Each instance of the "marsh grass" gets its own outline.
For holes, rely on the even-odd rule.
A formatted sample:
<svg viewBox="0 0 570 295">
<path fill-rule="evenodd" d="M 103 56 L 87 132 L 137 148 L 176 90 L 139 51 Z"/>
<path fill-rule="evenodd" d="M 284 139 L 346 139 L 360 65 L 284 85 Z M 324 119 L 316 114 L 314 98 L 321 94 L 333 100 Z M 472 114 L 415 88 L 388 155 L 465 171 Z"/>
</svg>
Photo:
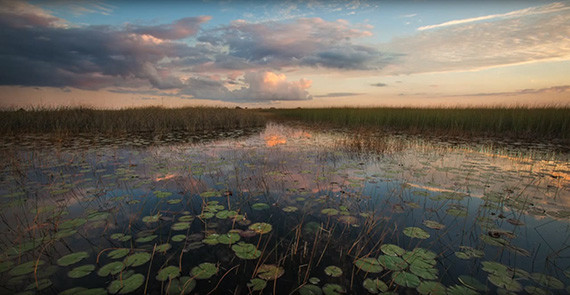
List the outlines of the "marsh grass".
<svg viewBox="0 0 570 295">
<path fill-rule="evenodd" d="M 312 124 L 330 124 L 334 126 L 353 127 L 370 127 L 390 131 L 399 131 L 416 134 L 425 133 L 450 136 L 495 136 L 515 138 L 550 139 L 558 139 L 566 141 L 570 140 L 570 107 L 543 107 L 539 108 L 517 107 L 467 108 L 416 108 L 406 107 L 392 108 L 388 107 L 380 108 L 360 108 L 347 107 L 343 108 L 277 109 L 266 110 L 265 112 L 281 119 L 288 120 L 296 120 Z"/>
<path fill-rule="evenodd" d="M 0 110 L 0 135 L 16 135 L 24 133 L 33 133 L 67 135 L 72 135 L 84 133 L 91 134 L 121 135 L 129 133 L 144 133 L 161 134 L 175 131 L 190 132 L 200 132 L 214 130 L 231 130 L 252 127 L 262 126 L 266 123 L 264 117 L 249 110 L 224 108 L 204 107 L 191 107 L 171 109 L 156 107 L 134 108 L 115 110 L 100 110 L 88 108 L 67 108 L 63 107 L 53 109 L 45 108 L 25 110 Z"/>
</svg>

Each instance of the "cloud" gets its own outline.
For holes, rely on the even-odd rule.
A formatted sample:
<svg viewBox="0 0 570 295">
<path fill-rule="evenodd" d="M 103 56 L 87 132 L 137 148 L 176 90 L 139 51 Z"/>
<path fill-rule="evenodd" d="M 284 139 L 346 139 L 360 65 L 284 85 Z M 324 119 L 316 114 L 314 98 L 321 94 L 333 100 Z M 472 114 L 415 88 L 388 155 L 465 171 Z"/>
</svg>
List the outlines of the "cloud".
<svg viewBox="0 0 570 295">
<path fill-rule="evenodd" d="M 527 15 L 523 17 L 504 19 L 497 19 L 491 22 L 473 22 L 441 27 L 436 30 L 424 30 L 413 36 L 394 39 L 391 43 L 385 44 L 384 50 L 403 53 L 399 60 L 383 73 L 396 74 L 407 74 L 431 72 L 478 70 L 493 67 L 533 62 L 570 58 L 570 25 L 570 9 L 557 8 L 556 13 L 547 13 Z"/>
<path fill-rule="evenodd" d="M 501 14 L 495 14 L 483 16 L 472 18 L 461 19 L 445 22 L 440 24 L 423 26 L 418 28 L 419 31 L 427 30 L 444 27 L 458 25 L 487 20 L 510 18 L 543 14 L 557 12 L 565 11 L 570 9 L 569 7 L 562 3 L 558 2 L 547 5 L 540 6 L 523 9 Z"/>
<path fill-rule="evenodd" d="M 195 35 L 198 31 L 201 24 L 206 22 L 210 20 L 212 16 L 200 16 L 196 17 L 187 17 L 176 21 L 171 24 L 166 24 L 154 26 L 137 26 L 131 25 L 130 28 L 132 31 L 138 34 L 150 35 L 156 38 L 164 40 L 174 40 L 183 39 Z"/>
<path fill-rule="evenodd" d="M 371 86 L 380 87 L 386 87 L 387 85 L 387 84 L 379 82 L 380 83 L 376 83 L 370 84 Z"/>
<path fill-rule="evenodd" d="M 344 97 L 361 95 L 362 93 L 343 92 L 332 92 L 334 93 L 329 93 L 322 95 L 315 95 L 314 97 L 324 98 L 331 97 Z"/>
<path fill-rule="evenodd" d="M 570 92 L 570 85 L 563 85 L 561 86 L 554 86 L 546 88 L 534 89 L 524 89 L 515 91 L 507 92 L 482 93 L 467 94 L 457 95 L 453 95 L 453 97 L 477 96 L 513 96 L 533 94 L 556 93 L 563 93 Z"/>
<path fill-rule="evenodd" d="M 268 71 L 262 71 L 260 72 L 249 72 L 244 75 L 243 81 L 247 86 L 234 90 L 230 90 L 225 86 L 223 81 L 203 78 L 191 78 L 186 81 L 186 86 L 181 92 L 181 94 L 191 95 L 195 98 L 204 99 L 217 99 L 230 101 L 251 102 L 283 101 L 300 100 L 309 100 L 313 98 L 306 90 L 311 87 L 312 81 L 305 79 L 289 82 L 284 74 L 278 74 Z"/>
</svg>

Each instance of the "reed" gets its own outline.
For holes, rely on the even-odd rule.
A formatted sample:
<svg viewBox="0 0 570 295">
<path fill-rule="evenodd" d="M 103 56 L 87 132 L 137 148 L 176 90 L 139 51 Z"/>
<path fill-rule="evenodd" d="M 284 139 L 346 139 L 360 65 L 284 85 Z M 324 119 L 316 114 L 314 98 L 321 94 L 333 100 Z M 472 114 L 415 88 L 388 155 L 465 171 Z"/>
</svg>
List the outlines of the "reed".
<svg viewBox="0 0 570 295">
<path fill-rule="evenodd" d="M 134 108 L 115 110 L 100 110 L 88 108 L 69 108 L 64 107 L 50 109 L 46 108 L 23 110 L 0 110 L 0 135 L 16 135 L 24 133 L 49 133 L 74 135 L 84 133 L 122 134 L 142 132 L 148 132 L 156 134 L 178 131 L 193 132 L 216 130 L 230 130 L 251 127 L 263 126 L 265 122 L 264 117 L 250 110 L 240 109 L 205 107 L 191 107 L 171 109 L 156 107 Z"/>
<path fill-rule="evenodd" d="M 540 108 L 518 107 L 461 108 L 416 108 L 406 107 L 360 108 L 346 107 L 344 108 L 278 109 L 265 110 L 265 112 L 281 119 L 288 120 L 296 120 L 312 124 L 331 124 L 335 126 L 354 127 L 369 127 L 378 128 L 388 131 L 401 131 L 415 133 L 427 133 L 440 135 L 463 136 L 483 135 L 521 138 L 554 139 L 570 139 L 570 107 L 544 107 Z"/>
</svg>

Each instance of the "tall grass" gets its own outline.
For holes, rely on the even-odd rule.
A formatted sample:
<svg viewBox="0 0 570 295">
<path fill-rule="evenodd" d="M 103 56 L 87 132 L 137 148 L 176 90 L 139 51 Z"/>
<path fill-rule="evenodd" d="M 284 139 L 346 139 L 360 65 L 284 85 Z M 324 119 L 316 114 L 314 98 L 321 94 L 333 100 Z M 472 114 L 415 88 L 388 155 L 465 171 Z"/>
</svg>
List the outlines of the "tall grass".
<svg viewBox="0 0 570 295">
<path fill-rule="evenodd" d="M 555 107 L 533 108 L 520 107 L 470 108 L 412 108 L 408 107 L 394 108 L 348 108 L 285 109 L 274 109 L 265 111 L 280 118 L 288 120 L 297 120 L 309 123 L 325 123 L 337 126 L 358 127 L 373 127 L 389 130 L 406 131 L 414 133 L 432 133 L 457 136 L 481 135 L 504 136 L 522 138 L 544 138 L 570 139 L 570 107 Z"/>
<path fill-rule="evenodd" d="M 47 133 L 68 134 L 91 133 L 119 134 L 143 132 L 160 133 L 175 131 L 187 131 L 192 132 L 214 130 L 228 130 L 265 125 L 265 120 L 263 116 L 248 110 L 240 109 L 201 107 L 191 107 L 172 109 L 157 107 L 146 107 L 117 110 L 99 110 L 87 108 L 67 108 L 19 110 L 0 110 L 0 134 L 6 135 L 10 134 L 15 135 L 23 133 Z"/>
</svg>

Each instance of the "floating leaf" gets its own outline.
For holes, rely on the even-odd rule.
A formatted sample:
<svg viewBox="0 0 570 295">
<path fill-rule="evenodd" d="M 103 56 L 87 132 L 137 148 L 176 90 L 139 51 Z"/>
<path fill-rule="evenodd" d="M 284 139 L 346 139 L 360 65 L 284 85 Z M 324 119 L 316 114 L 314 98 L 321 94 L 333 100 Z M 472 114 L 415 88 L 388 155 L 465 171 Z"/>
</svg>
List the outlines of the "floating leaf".
<svg viewBox="0 0 570 295">
<path fill-rule="evenodd" d="M 379 263 L 386 268 L 391 269 L 389 270 L 397 271 L 405 269 L 408 265 L 402 258 L 394 256 L 380 255 L 378 258 Z"/>
<path fill-rule="evenodd" d="M 329 266 L 325 268 L 325 273 L 330 276 L 333 277 L 338 277 L 342 275 L 343 271 L 339 267 L 335 266 Z"/>
<path fill-rule="evenodd" d="M 314 285 L 306 284 L 308 285 L 303 285 L 299 290 L 299 294 L 302 295 L 322 295 L 322 291 L 320 287 Z"/>
<path fill-rule="evenodd" d="M 124 260 L 124 264 L 128 267 L 128 266 L 135 267 L 142 265 L 148 262 L 151 258 L 151 254 L 146 252 L 139 252 L 126 257 Z"/>
<path fill-rule="evenodd" d="M 358 268 L 366 272 L 371 273 L 377 273 L 382 272 L 383 268 L 378 260 L 374 258 L 367 257 L 365 258 L 361 258 L 356 260 L 354 263 Z"/>
<path fill-rule="evenodd" d="M 323 209 L 322 208 L 321 213 L 329 216 L 333 216 L 338 214 L 340 212 L 336 209 L 332 208 L 325 208 L 327 209 Z"/>
<path fill-rule="evenodd" d="M 461 259 L 468 260 L 468 259 L 477 258 L 481 258 L 485 255 L 483 251 L 466 246 L 460 246 L 462 252 L 455 252 L 455 256 Z"/>
<path fill-rule="evenodd" d="M 225 234 L 219 235 L 217 239 L 219 243 L 227 245 L 231 245 L 240 240 L 240 236 L 238 233 L 232 232 L 230 232 Z"/>
<path fill-rule="evenodd" d="M 469 213 L 465 210 L 456 208 L 451 208 L 446 210 L 447 214 L 458 217 L 466 217 L 468 214 Z"/>
<path fill-rule="evenodd" d="M 38 261 L 33 260 L 35 261 L 30 261 L 16 266 L 9 271 L 9 274 L 13 276 L 18 276 L 34 272 L 34 271 L 36 267 L 36 262 L 37 262 L 37 266 L 42 265 L 46 262 L 40 260 Z"/>
<path fill-rule="evenodd" d="M 254 278 L 250 280 L 250 281 L 247 285 L 250 289 L 251 287 L 253 291 L 259 291 L 263 290 L 266 286 L 267 285 L 267 281 L 261 279 L 255 278 Z"/>
<path fill-rule="evenodd" d="M 86 252 L 81 251 L 83 252 L 72 253 L 62 257 L 57 260 L 57 264 L 61 266 L 66 266 L 74 264 L 88 257 L 90 255 Z"/>
<path fill-rule="evenodd" d="M 428 233 L 424 230 L 418 227 L 408 227 L 404 229 L 403 232 L 406 236 L 413 238 L 426 239 L 430 237 L 430 234 Z"/>
<path fill-rule="evenodd" d="M 378 279 L 372 279 L 368 278 L 363 281 L 363 287 L 369 292 L 373 294 L 377 294 L 380 292 L 385 292 L 388 290 L 388 286 L 382 280 Z"/>
<path fill-rule="evenodd" d="M 112 259 L 118 259 L 123 257 L 130 253 L 130 249 L 126 248 L 120 248 L 122 249 L 117 249 L 112 251 L 107 254 L 107 258 L 108 257 Z"/>
<path fill-rule="evenodd" d="M 554 277 L 540 273 L 532 273 L 530 276 L 534 281 L 543 286 L 554 289 L 563 289 L 564 285 L 561 281 Z"/>
<path fill-rule="evenodd" d="M 123 278 L 112 281 L 107 290 L 108 290 L 110 294 L 127 294 L 135 291 L 142 286 L 145 280 L 144 275 L 140 274 L 133 274 L 127 278 Z"/>
<path fill-rule="evenodd" d="M 108 294 L 106 289 L 102 288 L 95 288 L 91 289 L 87 289 L 74 294 L 75 295 L 106 295 Z"/>
<path fill-rule="evenodd" d="M 479 295 L 479 293 L 471 289 L 464 286 L 459 285 L 455 285 L 448 288 L 447 293 L 449 295 Z"/>
<path fill-rule="evenodd" d="M 217 234 L 209 234 L 202 242 L 209 245 L 215 245 L 219 243 L 218 239 L 219 235 Z"/>
<path fill-rule="evenodd" d="M 159 213 L 155 215 L 152 215 L 143 217 L 142 221 L 146 223 L 150 223 L 157 222 L 159 221 L 161 216 L 163 216 Z"/>
<path fill-rule="evenodd" d="M 74 295 L 78 294 L 83 291 L 86 291 L 87 289 L 88 288 L 80 287 L 74 287 L 61 292 L 57 295 Z"/>
<path fill-rule="evenodd" d="M 188 294 L 195 288 L 196 284 L 196 280 L 193 279 L 187 276 L 184 276 L 179 279 L 172 279 L 170 282 L 170 286 L 168 290 L 168 294 L 175 295 L 183 295 Z"/>
<path fill-rule="evenodd" d="M 398 246 L 393 244 L 383 244 L 380 249 L 385 254 L 389 256 L 399 256 L 403 255 L 406 251 Z"/>
<path fill-rule="evenodd" d="M 43 279 L 36 282 L 34 282 L 28 285 L 25 289 L 26 290 L 35 290 L 39 291 L 47 288 L 52 285 L 52 281 L 48 279 Z"/>
<path fill-rule="evenodd" d="M 179 199 L 170 199 L 172 200 L 168 200 L 167 203 L 168 204 L 172 204 L 170 205 L 174 204 L 177 204 L 181 202 L 183 200 Z"/>
<path fill-rule="evenodd" d="M 171 192 L 157 191 L 153 191 L 154 195 L 158 198 L 165 198 L 171 196 L 172 194 Z"/>
<path fill-rule="evenodd" d="M 438 256 L 434 252 L 423 248 L 415 248 L 414 250 L 406 252 L 402 256 L 403 259 L 408 262 L 411 263 L 418 259 L 422 260 L 431 264 L 435 264 L 435 258 Z"/>
<path fill-rule="evenodd" d="M 283 211 L 289 213 L 295 212 L 299 209 L 296 207 L 292 206 L 288 206 L 284 208 L 283 207 Z"/>
<path fill-rule="evenodd" d="M 507 273 L 508 267 L 500 263 L 492 261 L 482 261 L 481 264 L 483 265 L 482 270 L 491 274 L 493 274 L 501 276 Z"/>
<path fill-rule="evenodd" d="M 104 266 L 100 269 L 99 270 L 97 274 L 101 276 L 115 275 L 122 271 L 125 267 L 125 264 L 122 262 L 116 261 L 118 262 L 112 262 Z"/>
<path fill-rule="evenodd" d="M 251 209 L 258 210 L 265 210 L 270 208 L 270 206 L 268 204 L 264 203 L 256 203 L 251 206 L 253 208 Z"/>
<path fill-rule="evenodd" d="M 415 262 L 415 263 L 410 265 L 410 271 L 417 276 L 424 279 L 429 280 L 434 280 L 438 278 L 438 272 L 436 268 L 430 268 L 432 267 L 427 268 L 424 266 L 430 266 L 427 264 L 421 263 Z"/>
<path fill-rule="evenodd" d="M 466 275 L 462 275 L 458 277 L 458 278 L 461 283 L 467 287 L 471 289 L 484 292 L 488 292 L 488 289 L 486 285 L 485 285 L 475 278 L 471 276 Z"/>
<path fill-rule="evenodd" d="M 320 279 L 316 277 L 312 277 L 308 279 L 310 280 L 309 281 L 311 284 L 315 284 L 316 285 L 320 283 Z"/>
<path fill-rule="evenodd" d="M 534 295 L 548 295 L 549 293 L 549 292 L 543 289 L 533 286 L 527 286 L 523 289 L 529 294 Z"/>
<path fill-rule="evenodd" d="M 343 293 L 345 293 L 345 289 L 341 286 L 337 284 L 325 284 L 322 289 L 325 295 L 339 295 Z"/>
<path fill-rule="evenodd" d="M 6 272 L 7 271 L 12 268 L 13 264 L 13 262 L 11 261 L 4 261 L 0 263 L 0 273 Z"/>
<path fill-rule="evenodd" d="M 167 243 L 163 244 L 156 246 L 155 251 L 160 252 L 166 253 L 168 250 L 172 248 L 171 244 Z"/>
<path fill-rule="evenodd" d="M 108 212 L 96 212 L 88 215 L 87 219 L 90 221 L 94 221 L 107 219 L 110 215 L 110 213 Z"/>
<path fill-rule="evenodd" d="M 442 224 L 438 222 L 430 220 L 425 220 L 423 223 L 426 227 L 437 230 L 440 230 L 446 227 Z"/>
<path fill-rule="evenodd" d="M 232 246 L 232 249 L 239 258 L 244 259 L 256 259 L 261 255 L 261 251 L 258 250 L 255 245 L 247 243 L 241 242 L 237 244 Z"/>
<path fill-rule="evenodd" d="M 182 216 L 177 220 L 180 222 L 188 222 L 193 221 L 195 217 L 191 215 L 184 215 L 186 216 Z"/>
<path fill-rule="evenodd" d="M 420 283 L 420 284 L 416 289 L 420 294 L 425 295 L 443 295 L 447 294 L 447 291 L 445 286 L 438 282 L 432 281 L 424 281 Z"/>
<path fill-rule="evenodd" d="M 283 275 L 285 271 L 283 268 L 276 265 L 272 265 L 262 264 L 258 269 L 258 277 L 265 280 L 273 280 L 277 279 Z"/>
<path fill-rule="evenodd" d="M 174 266 L 167 266 L 159 271 L 157 277 L 156 275 L 156 279 L 159 281 L 164 281 L 173 279 L 179 276 L 180 274 L 180 270 L 178 267 Z"/>
<path fill-rule="evenodd" d="M 182 234 L 178 235 L 172 236 L 171 241 L 174 242 L 180 242 L 185 240 L 186 239 L 186 235 L 183 235 Z"/>
<path fill-rule="evenodd" d="M 251 225 L 250 224 L 249 229 L 259 234 L 264 234 L 269 233 L 272 229 L 272 228 L 271 224 L 265 223 L 255 223 Z"/>
<path fill-rule="evenodd" d="M 186 229 L 190 228 L 191 223 L 189 222 L 177 222 L 172 225 L 171 229 L 175 231 L 188 230 Z"/>
<path fill-rule="evenodd" d="M 77 228 L 81 226 L 87 222 L 87 220 L 83 218 L 75 218 L 77 219 L 66 220 L 58 225 L 58 229 L 64 229 Z"/>
<path fill-rule="evenodd" d="M 503 288 L 509 291 L 517 292 L 522 290 L 522 286 L 517 280 L 507 276 L 503 275 L 501 275 L 489 274 L 488 279 L 488 280 L 496 286 L 500 288 Z"/>
<path fill-rule="evenodd" d="M 89 264 L 91 265 L 85 265 L 73 268 L 72 270 L 68 272 L 68 277 L 73 278 L 80 278 L 88 275 L 94 271 L 95 269 L 95 265 Z"/>
<path fill-rule="evenodd" d="M 125 242 L 131 239 L 131 237 L 130 235 L 126 235 L 122 233 L 116 233 L 114 234 L 113 234 L 109 237 L 112 239 L 120 241 Z"/>
<path fill-rule="evenodd" d="M 396 284 L 401 285 L 399 286 L 414 288 L 418 286 L 419 286 L 420 282 L 419 278 L 415 275 L 411 273 L 403 271 L 399 271 L 392 273 L 392 278 Z"/>
<path fill-rule="evenodd" d="M 215 264 L 211 263 L 201 263 L 201 264 L 191 269 L 191 276 L 197 279 L 208 279 L 210 278 L 218 272 L 218 269 Z"/>
</svg>

